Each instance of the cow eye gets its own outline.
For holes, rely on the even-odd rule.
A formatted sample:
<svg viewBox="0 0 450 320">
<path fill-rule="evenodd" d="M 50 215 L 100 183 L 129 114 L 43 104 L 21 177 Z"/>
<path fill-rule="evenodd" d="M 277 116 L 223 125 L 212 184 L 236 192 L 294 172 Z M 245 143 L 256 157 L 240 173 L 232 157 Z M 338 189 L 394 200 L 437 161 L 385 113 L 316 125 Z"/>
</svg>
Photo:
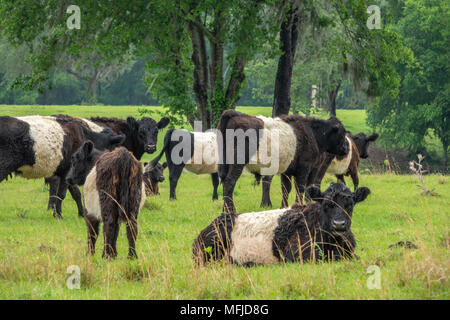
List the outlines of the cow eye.
<svg viewBox="0 0 450 320">
<path fill-rule="evenodd" d="M 333 203 L 331 201 L 327 201 L 326 203 L 325 201 L 325 208 L 329 209 L 333 207 Z"/>
</svg>

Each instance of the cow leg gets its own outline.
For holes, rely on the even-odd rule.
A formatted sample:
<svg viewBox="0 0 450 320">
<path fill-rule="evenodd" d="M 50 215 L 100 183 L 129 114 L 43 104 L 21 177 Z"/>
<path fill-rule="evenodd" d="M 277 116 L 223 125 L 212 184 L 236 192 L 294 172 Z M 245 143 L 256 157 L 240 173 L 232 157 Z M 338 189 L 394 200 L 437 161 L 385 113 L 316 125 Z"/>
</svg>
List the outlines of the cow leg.
<svg viewBox="0 0 450 320">
<path fill-rule="evenodd" d="M 350 175 L 352 179 L 354 187 L 354 190 L 355 192 L 358 187 L 359 183 L 359 177 L 357 169 L 355 170 L 350 170 Z"/>
<path fill-rule="evenodd" d="M 137 256 L 135 248 L 135 242 L 137 238 L 138 230 L 137 222 L 136 218 L 130 218 L 128 222 L 127 223 L 127 235 L 129 247 L 128 258 L 131 259 L 137 258 Z"/>
<path fill-rule="evenodd" d="M 219 178 L 218 173 L 212 173 L 211 175 L 213 186 L 213 193 L 212 200 L 218 200 L 218 193 L 217 191 L 219 183 Z"/>
<path fill-rule="evenodd" d="M 82 204 L 82 200 L 81 193 L 78 187 L 69 185 L 68 188 L 70 193 L 72 197 L 75 201 L 77 205 L 78 211 L 78 215 L 79 217 L 83 217 L 84 213 L 84 208 Z"/>
<path fill-rule="evenodd" d="M 47 178 L 46 177 L 45 182 L 49 187 L 49 194 L 48 209 L 51 210 L 55 210 L 57 195 L 58 190 L 60 182 L 60 178 L 56 176 L 52 176 L 54 177 Z"/>
<path fill-rule="evenodd" d="M 88 255 L 93 255 L 95 252 L 95 245 L 98 237 L 100 221 L 94 218 L 90 218 L 87 214 L 84 216 L 88 231 Z"/>
<path fill-rule="evenodd" d="M 115 258 L 117 255 L 116 243 L 119 230 L 119 222 L 116 214 L 116 218 L 109 216 L 104 223 L 103 227 L 104 241 L 104 249 L 102 257 L 107 259 L 111 258 Z"/>
<path fill-rule="evenodd" d="M 324 159 L 321 163 L 318 168 L 313 169 L 315 173 L 315 175 L 314 182 L 310 183 L 311 186 L 313 184 L 319 187 L 320 187 L 322 181 L 331 162 L 334 158 L 334 155 L 327 154 Z"/>
<path fill-rule="evenodd" d="M 255 181 L 254 179 L 253 185 L 256 186 L 260 185 L 261 180 L 262 176 L 258 173 L 254 173 Z"/>
<path fill-rule="evenodd" d="M 176 200 L 176 189 L 178 181 L 184 167 L 183 165 L 176 165 L 171 162 L 170 163 L 168 162 L 169 171 L 170 189 L 170 200 Z"/>
<path fill-rule="evenodd" d="M 322 178 L 319 179 L 318 177 L 320 169 L 321 168 L 312 168 L 309 173 L 307 181 L 307 186 L 316 185 L 319 187 L 320 187 L 320 183 L 322 179 Z M 317 182 L 320 181 L 319 183 Z"/>
<path fill-rule="evenodd" d="M 291 190 L 292 186 L 291 181 L 289 176 L 284 174 L 281 174 L 281 181 L 282 195 L 282 199 L 281 208 L 285 208 L 288 207 L 288 202 L 289 194 Z"/>
<path fill-rule="evenodd" d="M 336 175 L 337 179 L 337 181 L 344 184 L 345 186 L 345 182 L 344 175 Z"/>
<path fill-rule="evenodd" d="M 273 176 L 263 176 L 262 179 L 262 194 L 261 207 L 272 207 L 272 205 L 270 197 L 270 190 L 271 182 L 273 178 Z"/>
<path fill-rule="evenodd" d="M 302 204 L 303 202 L 303 195 L 305 190 L 308 185 L 308 178 L 310 174 L 310 172 L 309 168 L 303 167 L 295 177 L 296 195 L 296 202 Z"/>
<path fill-rule="evenodd" d="M 238 179 L 242 173 L 244 168 L 244 164 L 234 164 L 223 181 L 223 198 L 224 202 L 223 211 L 225 213 L 235 213 L 235 208 L 233 200 L 233 194 L 236 183 Z"/>
<path fill-rule="evenodd" d="M 62 203 L 65 198 L 68 187 L 68 184 L 62 179 L 61 178 L 59 185 L 56 197 L 55 198 L 55 204 L 53 212 L 53 216 L 56 218 L 62 218 Z"/>
</svg>

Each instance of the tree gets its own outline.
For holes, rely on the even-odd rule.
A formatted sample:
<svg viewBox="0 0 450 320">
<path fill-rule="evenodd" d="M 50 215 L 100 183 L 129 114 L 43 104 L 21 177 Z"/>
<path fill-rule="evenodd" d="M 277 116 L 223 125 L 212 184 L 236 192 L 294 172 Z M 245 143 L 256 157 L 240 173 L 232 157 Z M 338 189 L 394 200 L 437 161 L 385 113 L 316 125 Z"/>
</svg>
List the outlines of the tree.
<svg viewBox="0 0 450 320">
<path fill-rule="evenodd" d="M 178 15 L 183 24 L 178 26 L 180 36 L 187 30 L 193 69 L 187 67 L 180 61 L 186 61 L 185 52 L 177 48 L 177 43 L 172 47 L 159 47 L 155 55 L 164 59 L 172 52 L 175 62 L 170 64 L 173 69 L 172 74 L 183 74 L 182 78 L 187 79 L 187 73 L 193 71 L 193 81 L 192 85 L 195 97 L 196 107 L 196 114 L 192 112 L 193 108 L 186 110 L 191 124 L 194 118 L 201 120 L 204 128 L 209 128 L 215 124 L 223 110 L 235 107 L 240 95 L 245 78 L 245 67 L 247 63 L 266 43 L 275 42 L 276 28 L 284 7 L 279 8 L 275 5 L 280 1 L 260 1 L 256 2 L 247 0 L 235 1 L 227 1 L 216 0 L 212 1 L 189 2 L 175 10 L 171 9 L 172 14 Z M 171 75 L 162 77 L 155 77 L 154 85 L 158 86 L 163 81 L 180 83 Z M 159 71 L 163 61 L 156 59 L 152 66 Z M 185 87 L 182 91 L 185 97 L 187 91 Z M 187 103 L 185 98 L 182 103 Z M 180 39 L 187 40 L 181 36 Z M 181 84 L 186 85 L 187 81 Z"/>
<path fill-rule="evenodd" d="M 391 94 L 396 95 L 398 89 L 399 79 L 393 64 L 400 59 L 407 56 L 407 51 L 403 46 L 397 34 L 388 29 L 371 30 L 367 26 L 367 14 L 368 2 L 363 0 L 347 0 L 304 1 L 300 2 L 292 0 L 292 8 L 297 8 L 288 16 L 283 26 L 292 26 L 291 31 L 282 28 L 280 35 L 281 46 L 283 53 L 280 57 L 275 85 L 273 115 L 286 114 L 290 109 L 290 89 L 292 73 L 287 72 L 292 66 L 288 67 L 292 62 L 298 59 L 304 62 L 315 58 L 320 60 L 324 55 L 329 65 L 326 69 L 326 85 L 328 108 L 335 115 L 336 97 L 345 75 L 351 78 L 357 90 L 362 90 L 371 96 L 377 96 L 386 90 Z M 315 34 L 312 38 L 312 42 L 316 50 L 312 52 L 313 56 L 305 57 L 298 53 L 296 57 L 292 53 L 292 48 L 296 48 L 298 40 L 306 38 L 297 35 L 299 29 L 307 30 L 308 24 Z M 284 35 L 285 30 L 290 32 L 290 38 Z M 297 20 L 293 19 L 293 15 L 299 18 Z M 288 23 L 292 20 L 292 24 Z"/>
<path fill-rule="evenodd" d="M 284 19 L 281 25 L 280 36 L 280 48 L 282 52 L 278 62 L 278 67 L 275 80 L 273 111 L 272 113 L 274 117 L 283 114 L 288 114 L 290 109 L 290 93 L 292 74 L 294 64 L 300 29 L 300 27 L 304 21 L 305 11 L 302 2 L 294 0 L 288 0 L 288 9 Z"/>
<path fill-rule="evenodd" d="M 435 0 L 389 1 L 393 13 L 390 22 L 393 28 L 402 34 L 405 44 L 414 52 L 415 64 L 397 64 L 397 69 L 401 76 L 400 94 L 394 97 L 387 95 L 382 96 L 377 106 L 368 109 L 368 122 L 379 130 L 388 144 L 405 148 L 414 153 L 419 152 L 423 154 L 427 151 L 425 139 L 426 136 L 436 136 L 441 142 L 443 149 L 444 168 L 448 169 L 448 158 L 450 138 L 450 86 L 448 74 L 450 70 L 450 59 L 448 54 L 450 27 L 450 5 L 447 1 Z"/>
<path fill-rule="evenodd" d="M 100 83 L 104 83 L 106 86 L 110 83 L 114 82 L 118 77 L 133 66 L 134 62 L 129 54 L 126 54 L 126 58 L 106 60 L 106 61 L 101 60 L 95 52 L 91 52 L 86 56 L 77 56 L 71 55 L 63 56 L 58 63 L 57 67 L 61 68 L 71 75 L 75 76 L 80 81 L 84 84 L 86 94 L 87 102 L 94 104 L 98 103 L 97 91 Z"/>
<path fill-rule="evenodd" d="M 283 12 L 282 1 L 273 0 L 259 1 L 244 0 L 232 1 L 192 1 L 188 0 L 172 1 L 159 0 L 151 2 L 140 0 L 130 2 L 104 1 L 78 1 L 82 17 L 80 30 L 68 30 L 65 23 L 68 16 L 65 12 L 68 5 L 66 1 L 49 0 L 30 3 L 18 3 L 12 0 L 5 0 L 0 3 L 0 28 L 10 41 L 16 44 L 26 43 L 30 48 L 30 59 L 34 73 L 20 81 L 28 88 L 41 88 L 62 56 L 86 56 L 95 51 L 96 61 L 107 62 L 123 58 L 129 50 L 138 55 L 148 55 L 152 58 L 147 67 L 147 79 L 149 86 L 165 103 L 173 117 L 201 120 L 204 129 L 212 127 L 222 110 L 235 107 L 245 78 L 244 70 L 246 64 L 265 42 L 275 41 L 278 25 Z M 191 99 L 194 92 L 195 105 Z"/>
</svg>

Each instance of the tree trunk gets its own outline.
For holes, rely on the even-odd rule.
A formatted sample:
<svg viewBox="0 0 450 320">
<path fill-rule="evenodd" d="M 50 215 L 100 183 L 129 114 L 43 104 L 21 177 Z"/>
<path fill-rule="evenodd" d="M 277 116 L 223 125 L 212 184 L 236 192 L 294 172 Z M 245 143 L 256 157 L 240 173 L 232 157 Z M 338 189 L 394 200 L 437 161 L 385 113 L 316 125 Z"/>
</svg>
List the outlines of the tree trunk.
<svg viewBox="0 0 450 320">
<path fill-rule="evenodd" d="M 208 60 L 206 49 L 206 44 L 204 34 L 200 28 L 191 21 L 188 25 L 188 29 L 193 47 L 192 58 L 194 65 L 194 81 L 193 90 L 194 90 L 197 107 L 197 117 L 202 123 L 202 130 L 210 129 L 212 124 L 211 119 L 212 121 L 211 111 L 208 98 L 210 92 L 209 83 Z"/>
<path fill-rule="evenodd" d="M 211 51 L 210 77 L 211 97 L 212 118 L 213 126 L 217 122 L 223 110 L 222 109 L 226 103 L 225 102 L 223 97 L 224 83 L 223 69 L 224 55 L 224 44 L 221 33 L 224 26 L 224 18 L 220 9 L 217 9 L 214 14 L 214 27 L 212 32 L 212 36 L 209 40 Z"/>
<path fill-rule="evenodd" d="M 97 79 L 96 77 L 92 79 L 91 80 L 89 85 L 90 87 L 91 101 L 94 104 L 98 103 L 97 102 Z"/>
<path fill-rule="evenodd" d="M 332 116 L 336 117 L 336 100 L 339 89 L 341 85 L 341 82 L 339 82 L 336 87 L 332 90 L 329 90 L 328 93 L 328 99 L 329 105 L 328 109 L 330 113 L 330 116 Z"/>
<path fill-rule="evenodd" d="M 246 58 L 245 54 L 237 55 L 230 64 L 231 72 L 229 82 L 225 86 L 224 72 L 223 68 L 224 62 L 224 39 L 222 39 L 222 33 L 225 23 L 225 19 L 222 12 L 219 7 L 214 14 L 213 27 L 211 32 L 204 26 L 200 20 L 188 20 L 187 25 L 193 48 L 192 59 L 194 66 L 194 83 L 193 88 L 197 106 L 197 118 L 202 121 L 202 129 L 205 130 L 211 128 L 219 118 L 223 110 L 235 107 L 240 97 L 239 94 L 243 83 L 245 79 L 245 71 Z M 210 41 L 211 55 L 209 61 L 206 43 L 206 38 Z"/>
<path fill-rule="evenodd" d="M 245 79 L 245 75 L 244 71 L 246 62 L 246 58 L 242 57 L 236 57 L 233 63 L 231 71 L 231 75 L 226 92 L 225 96 L 229 106 L 233 109 L 237 106 L 236 105 L 240 98 L 240 90 Z"/>
<path fill-rule="evenodd" d="M 296 49 L 298 40 L 300 20 L 298 7 L 294 5 L 294 1 L 291 1 L 289 10 L 288 10 L 287 15 L 281 26 L 280 37 L 281 49 L 283 53 L 279 59 L 275 83 L 273 109 L 272 115 L 275 117 L 280 115 L 289 113 L 291 103 L 290 98 L 290 93 L 292 74 Z"/>
</svg>

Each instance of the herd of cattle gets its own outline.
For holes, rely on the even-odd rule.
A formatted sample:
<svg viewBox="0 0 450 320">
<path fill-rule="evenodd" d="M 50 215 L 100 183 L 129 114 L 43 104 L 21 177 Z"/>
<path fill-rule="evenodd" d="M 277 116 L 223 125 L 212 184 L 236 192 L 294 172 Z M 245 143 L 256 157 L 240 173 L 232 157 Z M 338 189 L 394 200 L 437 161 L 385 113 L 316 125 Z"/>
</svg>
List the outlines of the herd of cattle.
<svg viewBox="0 0 450 320">
<path fill-rule="evenodd" d="M 163 148 L 155 159 L 143 165 L 140 161 L 144 153 L 156 153 L 158 132 L 169 124 L 169 118 L 164 117 L 159 122 L 147 117 L 137 120 L 131 116 L 125 119 L 95 117 L 84 119 L 63 115 L 14 117 L 0 116 L 0 183 L 14 174 L 29 179 L 44 178 L 49 187 L 48 207 L 56 218 L 62 218 L 62 204 L 68 189 L 77 204 L 78 214 L 85 219 L 88 231 L 88 252 L 93 255 L 101 221 L 103 225 L 104 246 L 103 257 L 110 258 L 117 256 L 116 244 L 121 222 L 126 224 L 130 258 L 137 257 L 135 243 L 138 232 L 137 217 L 148 195 L 159 194 L 158 183 L 164 181 L 163 171 L 168 166 L 170 185 L 170 200 L 176 199 L 176 187 L 183 169 L 198 174 L 211 174 L 213 186 L 213 200 L 218 199 L 219 178 L 223 186 L 223 213 L 199 234 L 193 245 L 194 260 L 200 265 L 212 260 L 225 259 L 229 262 L 241 265 L 267 264 L 281 261 L 332 260 L 353 256 L 356 243 L 350 228 L 354 204 L 364 200 L 370 192 L 368 188 L 359 187 L 358 170 L 359 158 L 368 158 L 368 144 L 378 139 L 378 135 L 350 134 L 336 117 L 324 120 L 296 115 L 287 115 L 274 118 L 252 116 L 232 110 L 226 110 L 222 114 L 215 132 L 189 132 L 178 129 L 169 129 L 164 138 Z M 282 194 L 281 209 L 237 214 L 233 200 L 234 186 L 245 168 L 255 175 L 256 185 L 262 180 L 262 207 L 271 206 L 270 186 L 274 174 L 281 176 Z M 276 155 L 268 154 L 277 162 L 276 171 L 269 175 L 264 170 L 268 166 L 260 157 L 260 151 L 267 142 L 277 146 Z M 257 132 L 255 142 L 245 137 L 241 146 L 238 134 L 232 139 L 221 139 L 229 132 Z M 336 175 L 339 182 L 331 184 L 323 193 L 320 189 L 320 184 L 326 172 Z M 190 151 L 182 154 L 182 161 L 175 159 L 175 150 L 188 136 Z M 288 197 L 292 187 L 293 177 L 296 194 L 296 203 L 288 208 Z M 344 175 L 350 175 L 354 185 L 354 192 L 345 186 Z M 267 139 L 276 130 L 278 141 Z M 166 163 L 159 163 L 164 154 Z M 82 196 L 78 186 L 84 186 Z"/>
</svg>

